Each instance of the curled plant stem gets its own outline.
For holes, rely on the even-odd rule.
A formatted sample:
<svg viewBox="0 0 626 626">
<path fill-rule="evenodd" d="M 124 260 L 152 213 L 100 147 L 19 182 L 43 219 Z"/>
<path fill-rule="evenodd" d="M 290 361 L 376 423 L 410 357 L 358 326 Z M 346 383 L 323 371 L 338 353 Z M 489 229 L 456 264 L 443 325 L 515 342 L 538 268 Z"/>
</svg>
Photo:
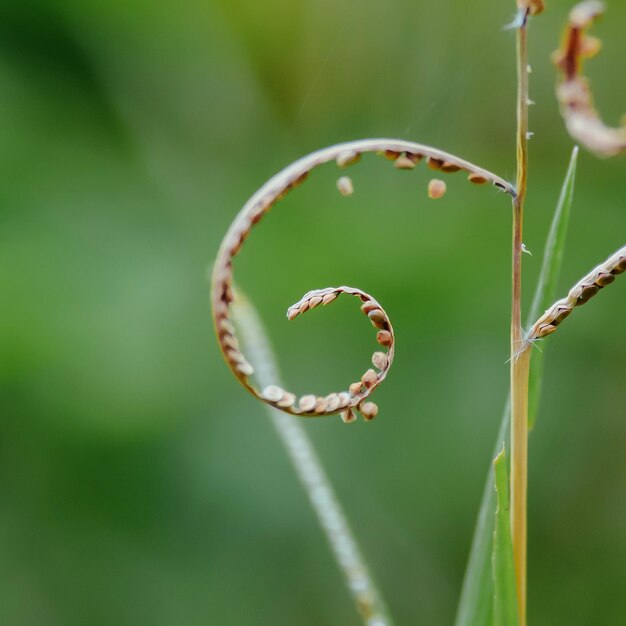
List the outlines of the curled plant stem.
<svg viewBox="0 0 626 626">
<path fill-rule="evenodd" d="M 357 609 L 364 621 L 365 626 L 392 626 L 392 622 L 381 595 L 369 573 L 368 568 L 344 513 L 314 448 L 297 418 L 268 405 L 268 414 L 315 512 L 338 566 L 342 572 Z M 254 307 L 238 291 L 232 313 L 235 323 L 241 329 L 242 339 L 255 366 L 258 379 L 263 384 L 276 383 L 280 378 L 275 357 Z"/>
<path fill-rule="evenodd" d="M 214 321 L 219 343 L 227 365 L 244 387 L 263 402 L 292 414 L 306 416 L 332 415 L 339 412 L 347 423 L 355 420 L 355 409 L 359 410 L 365 419 L 372 419 L 377 413 L 377 405 L 364 401 L 383 380 L 393 359 L 393 330 L 385 310 L 369 295 L 357 289 L 344 287 L 322 289 L 307 293 L 301 301 L 289 308 L 288 315 L 290 319 L 321 304 L 327 304 L 340 294 L 345 293 L 359 297 L 362 302 L 362 310 L 378 330 L 377 342 L 388 351 L 376 351 L 372 357 L 372 363 L 378 372 L 370 369 L 347 390 L 325 396 L 305 395 L 297 400 L 295 395 L 283 389 L 271 381 L 258 390 L 252 378 L 256 371 L 239 348 L 236 332 L 230 320 L 231 306 L 233 298 L 233 262 L 252 229 L 276 203 L 305 180 L 311 171 L 323 164 L 333 161 L 342 169 L 357 163 L 363 153 L 373 152 L 393 161 L 394 166 L 400 170 L 412 170 L 422 159 L 432 169 L 445 173 L 464 171 L 471 183 L 478 184 L 489 183 L 513 197 L 517 194 L 511 184 L 493 173 L 447 152 L 421 144 L 397 139 L 366 139 L 331 146 L 310 154 L 291 164 L 268 181 L 249 199 L 231 225 L 221 245 L 214 267 L 212 279 L 212 305 Z M 341 177 L 338 187 L 343 196 L 352 193 L 352 182 L 346 177 Z"/>
<path fill-rule="evenodd" d="M 511 489 L 511 528 L 515 567 L 519 617 L 519 626 L 526 626 L 526 567 L 527 481 L 528 399 L 529 354 L 520 351 L 523 345 L 521 318 L 521 292 L 523 215 L 527 184 L 528 98 L 528 80 L 527 27 L 530 8 L 524 8 L 517 31 L 517 78 L 518 82 L 517 99 L 517 194 L 513 201 L 512 285 L 511 346 L 510 375 L 511 393 L 511 468 L 510 475 Z"/>
</svg>

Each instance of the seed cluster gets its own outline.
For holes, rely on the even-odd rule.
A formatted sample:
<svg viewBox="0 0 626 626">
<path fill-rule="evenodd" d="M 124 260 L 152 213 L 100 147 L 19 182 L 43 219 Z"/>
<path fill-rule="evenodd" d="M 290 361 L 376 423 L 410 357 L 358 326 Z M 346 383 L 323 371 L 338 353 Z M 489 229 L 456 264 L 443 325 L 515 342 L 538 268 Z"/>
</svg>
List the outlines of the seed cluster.
<svg viewBox="0 0 626 626">
<path fill-rule="evenodd" d="M 527 340 L 532 341 L 542 338 L 554 332 L 559 324 L 572 313 L 573 309 L 585 303 L 607 285 L 613 282 L 618 275 L 626 271 L 626 246 L 616 252 L 603 263 L 599 265 L 573 287 L 567 297 L 557 301 L 538 319 L 528 333 Z"/>
<path fill-rule="evenodd" d="M 394 347 L 393 331 L 387 315 L 379 304 L 370 296 L 356 289 L 345 287 L 331 288 L 310 292 L 298 303 L 287 310 L 289 320 L 317 306 L 327 304 L 343 293 L 356 296 L 362 301 L 362 310 L 378 330 L 377 341 L 380 347 L 387 349 L 374 352 L 372 359 L 373 369 L 368 369 L 359 380 L 351 385 L 349 390 L 324 396 L 306 395 L 300 398 L 276 386 L 270 386 L 258 391 L 250 380 L 255 370 L 242 353 L 230 317 L 233 300 L 233 262 L 253 228 L 274 205 L 304 181 L 312 170 L 325 163 L 334 161 L 341 169 L 357 164 L 363 153 L 377 153 L 393 161 L 395 168 L 402 170 L 411 170 L 424 158 L 430 169 L 445 172 L 466 171 L 470 182 L 480 184 L 488 182 L 515 198 L 516 193 L 512 184 L 490 172 L 456 156 L 425 145 L 401 140 L 379 139 L 367 139 L 337 145 L 317 151 L 296 161 L 266 182 L 246 203 L 229 228 L 220 247 L 212 275 L 212 304 L 214 321 L 219 344 L 227 364 L 239 381 L 254 395 L 265 402 L 290 413 L 309 416 L 340 413 L 345 422 L 355 421 L 357 409 L 368 421 L 376 416 L 378 409 L 372 401 L 364 402 L 385 377 L 393 359 Z M 350 177 L 344 176 L 338 180 L 338 189 L 344 195 L 349 195 L 354 191 Z M 431 197 L 440 197 L 442 188 L 438 181 L 438 190 Z"/>
<path fill-rule="evenodd" d="M 303 396 L 299 399 L 295 408 L 296 398 L 291 394 L 275 386 L 268 387 L 261 394 L 265 401 L 299 415 L 325 415 L 340 412 L 344 422 L 349 423 L 356 420 L 355 410 L 359 411 L 366 420 L 371 420 L 378 414 L 378 408 L 376 404 L 364 401 L 384 379 L 392 363 L 394 354 L 394 336 L 392 327 L 388 316 L 380 304 L 368 294 L 358 289 L 342 286 L 310 291 L 300 300 L 288 308 L 286 317 L 290 320 L 320 305 L 326 305 L 332 302 L 342 293 L 358 297 L 361 301 L 361 311 L 378 331 L 376 337 L 378 344 L 388 351 L 375 351 L 372 356 L 372 363 L 375 369 L 370 368 L 358 380 L 350 385 L 347 392 L 332 393 L 324 397 L 309 395 Z"/>
</svg>

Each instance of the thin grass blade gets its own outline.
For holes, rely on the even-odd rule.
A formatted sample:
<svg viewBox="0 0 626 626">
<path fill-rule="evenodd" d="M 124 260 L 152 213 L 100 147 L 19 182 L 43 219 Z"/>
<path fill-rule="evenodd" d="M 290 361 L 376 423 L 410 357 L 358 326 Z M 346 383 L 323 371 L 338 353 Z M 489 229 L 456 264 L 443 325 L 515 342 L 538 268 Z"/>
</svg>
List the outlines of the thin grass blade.
<svg viewBox="0 0 626 626">
<path fill-rule="evenodd" d="M 574 147 L 545 246 L 542 266 L 538 283 L 528 318 L 531 325 L 544 310 L 548 308 L 555 298 L 558 279 L 561 271 L 563 256 L 573 197 L 578 151 L 578 147 Z M 529 429 L 533 428 L 537 417 L 545 355 L 545 350 L 535 352 L 531 361 L 529 385 Z"/>
<path fill-rule="evenodd" d="M 491 561 L 496 503 L 493 472 L 490 465 L 486 479 L 479 510 L 454 626 L 493 626 L 493 581 L 491 571 Z M 527 323 L 532 324 L 544 309 L 553 302 L 556 292 L 556 287 L 562 264 L 563 253 L 571 209 L 578 151 L 576 146 L 572 152 L 568 167 L 545 246 L 543 262 Z M 529 386 L 529 427 L 533 425 L 536 420 L 545 347 L 544 351 L 533 354 Z M 510 398 L 503 412 L 492 457 L 496 456 L 509 436 Z"/>
<path fill-rule="evenodd" d="M 511 533 L 509 503 L 509 485 L 505 449 L 504 446 L 493 462 L 497 506 L 495 514 L 495 528 L 493 541 L 492 567 L 494 591 L 493 598 L 493 626 L 518 626 L 518 612 L 513 551 Z"/>
</svg>

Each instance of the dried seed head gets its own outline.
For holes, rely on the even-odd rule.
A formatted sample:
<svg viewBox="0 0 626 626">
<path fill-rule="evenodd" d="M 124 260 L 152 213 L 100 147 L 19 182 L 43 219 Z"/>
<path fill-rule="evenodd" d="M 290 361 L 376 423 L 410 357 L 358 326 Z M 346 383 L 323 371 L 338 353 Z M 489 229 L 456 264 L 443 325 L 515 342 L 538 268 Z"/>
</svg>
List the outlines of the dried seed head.
<svg viewBox="0 0 626 626">
<path fill-rule="evenodd" d="M 378 406 L 373 402 L 365 402 L 360 405 L 359 409 L 364 418 L 368 421 L 370 421 L 374 419 L 378 413 Z"/>
<path fill-rule="evenodd" d="M 387 365 L 387 355 L 383 352 L 374 352 L 372 358 L 372 362 L 375 367 L 380 370 L 384 370 Z"/>
<path fill-rule="evenodd" d="M 341 418 L 343 422 L 347 424 L 350 423 L 354 423 L 357 419 L 356 413 L 355 413 L 353 409 L 349 409 L 341 412 Z"/>
<path fill-rule="evenodd" d="M 232 224 L 220 248 L 212 273 L 212 310 L 219 343 L 228 366 L 249 391 L 260 399 L 289 413 L 311 415 L 315 411 L 328 414 L 354 407 L 365 396 L 370 394 L 385 377 L 393 359 L 394 347 L 393 329 L 385 312 L 368 294 L 350 287 L 328 288 L 312 292 L 287 310 L 287 318 L 292 319 L 311 308 L 331 302 L 341 293 L 357 296 L 364 305 L 364 312 L 380 331 L 377 335 L 378 344 L 388 347 L 387 362 L 377 377 L 369 380 L 371 387 L 362 389 L 356 397 L 346 392 L 326 395 L 325 404 L 314 396 L 304 396 L 297 405 L 295 395 L 283 390 L 279 398 L 278 388 L 259 391 L 248 379 L 255 371 L 239 349 L 234 328 L 230 321 L 233 298 L 233 256 L 237 254 L 253 228 L 278 201 L 304 181 L 311 171 L 322 164 L 334 161 L 341 167 L 354 163 L 363 152 L 382 153 L 402 167 L 409 167 L 423 158 L 428 158 L 431 167 L 452 171 L 458 169 L 478 174 L 514 198 L 516 194 L 514 187 L 502 178 L 454 155 L 420 144 L 400 140 L 368 139 L 336 145 L 313 153 L 292 164 L 274 176 L 250 198 Z M 346 177 L 339 187 L 342 192 L 352 192 L 351 180 Z M 614 265 L 609 274 L 613 276 L 620 270 Z M 611 280 L 605 277 L 598 282 Z"/>
<path fill-rule="evenodd" d="M 365 387 L 369 389 L 377 383 L 378 379 L 376 372 L 372 369 L 370 369 L 365 372 L 361 378 L 361 381 Z"/>
<path fill-rule="evenodd" d="M 305 395 L 300 398 L 299 403 L 299 407 L 302 412 L 310 412 L 314 410 L 317 400 L 316 395 Z"/>
<path fill-rule="evenodd" d="M 616 274 L 621 273 L 621 267 L 626 265 L 626 246 L 616 252 L 577 283 L 570 290 L 566 298 L 562 298 L 556 302 L 537 320 L 528 333 L 527 340 L 532 341 L 544 337 L 553 332 L 562 321 L 571 314 L 574 308 L 585 303 L 607 285 L 615 279 Z"/>
<path fill-rule="evenodd" d="M 341 176 L 337 181 L 337 188 L 344 197 L 348 197 L 352 195 L 354 190 L 352 180 L 347 176 Z"/>
<path fill-rule="evenodd" d="M 428 185 L 428 196 L 432 199 L 438 199 L 444 196 L 447 188 L 446 184 L 443 180 L 437 179 L 431 179 Z"/>
</svg>

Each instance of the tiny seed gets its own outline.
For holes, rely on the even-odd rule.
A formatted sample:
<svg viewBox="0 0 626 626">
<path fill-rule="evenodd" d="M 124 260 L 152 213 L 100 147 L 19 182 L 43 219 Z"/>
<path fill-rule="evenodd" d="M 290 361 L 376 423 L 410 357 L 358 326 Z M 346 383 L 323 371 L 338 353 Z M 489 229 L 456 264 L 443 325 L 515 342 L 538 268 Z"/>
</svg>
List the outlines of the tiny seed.
<svg viewBox="0 0 626 626">
<path fill-rule="evenodd" d="M 421 154 L 406 152 L 408 153 L 405 153 L 406 158 L 410 160 L 414 163 L 416 164 L 420 162 L 423 158 L 423 155 Z"/>
<path fill-rule="evenodd" d="M 347 176 L 341 176 L 337 181 L 337 188 L 344 197 L 348 197 L 352 195 L 354 190 L 352 180 Z"/>
<path fill-rule="evenodd" d="M 455 163 L 451 162 L 447 161 L 449 162 L 444 162 L 440 169 L 444 172 L 449 173 L 454 173 L 460 170 L 461 168 L 460 166 Z"/>
<path fill-rule="evenodd" d="M 361 378 L 361 381 L 366 388 L 370 388 L 375 385 L 378 380 L 377 373 L 372 369 L 370 369 L 365 372 Z"/>
<path fill-rule="evenodd" d="M 387 159 L 392 160 L 396 160 L 400 155 L 400 153 L 396 151 L 389 150 L 385 150 L 383 154 Z"/>
<path fill-rule="evenodd" d="M 315 413 L 320 414 L 326 412 L 327 408 L 327 402 L 326 398 L 322 397 L 318 397 L 315 404 L 314 411 Z"/>
<path fill-rule="evenodd" d="M 275 385 L 270 385 L 265 388 L 262 393 L 263 398 L 271 402 L 278 402 L 282 399 L 286 392 L 281 388 Z"/>
<path fill-rule="evenodd" d="M 600 273 L 595 281 L 597 285 L 603 287 L 609 284 L 615 280 L 615 276 L 609 273 Z"/>
<path fill-rule="evenodd" d="M 326 411 L 330 413 L 335 412 L 339 408 L 340 400 L 338 394 L 334 393 L 330 393 L 326 398 L 327 402 Z"/>
<path fill-rule="evenodd" d="M 300 398 L 299 402 L 299 406 L 300 410 L 304 412 L 308 412 L 312 411 L 315 407 L 317 400 L 316 395 L 305 395 Z"/>
<path fill-rule="evenodd" d="M 300 304 L 298 308 L 299 308 L 300 313 L 305 313 L 309 308 L 309 302 L 307 299 Z"/>
<path fill-rule="evenodd" d="M 348 392 L 340 392 L 338 395 L 339 403 L 338 407 L 343 408 L 350 404 L 351 398 Z"/>
<path fill-rule="evenodd" d="M 428 196 L 432 199 L 438 199 L 445 195 L 447 188 L 445 182 L 439 179 L 431 179 L 428 185 Z"/>
<path fill-rule="evenodd" d="M 483 184 L 487 182 L 487 179 L 483 176 L 477 173 L 471 173 L 468 177 L 469 181 L 475 184 Z"/>
<path fill-rule="evenodd" d="M 380 309 L 376 309 L 369 311 L 368 316 L 372 323 L 375 327 L 380 328 L 386 323 L 386 317 Z"/>
<path fill-rule="evenodd" d="M 282 398 L 277 403 L 278 406 L 283 408 L 292 407 L 295 402 L 296 398 L 295 394 L 289 392 L 285 392 Z"/>
<path fill-rule="evenodd" d="M 254 373 L 254 369 L 253 368 L 248 362 L 244 361 L 245 362 L 238 363 L 235 368 L 238 373 L 244 376 L 250 376 Z"/>
<path fill-rule="evenodd" d="M 368 300 L 361 306 L 361 310 L 367 315 L 370 311 L 379 309 L 379 305 L 376 303 L 370 300 Z"/>
<path fill-rule="evenodd" d="M 368 421 L 370 421 L 374 419 L 378 413 L 378 406 L 373 402 L 367 402 L 360 405 L 359 409 L 364 418 Z"/>
<path fill-rule="evenodd" d="M 548 324 L 539 328 L 537 332 L 537 337 L 542 338 L 550 334 L 555 331 L 556 331 L 556 326 L 549 324 Z"/>
<path fill-rule="evenodd" d="M 443 160 L 432 157 L 428 157 L 427 164 L 430 169 L 436 170 L 440 170 L 445 162 Z"/>
<path fill-rule="evenodd" d="M 415 165 L 414 161 L 406 157 L 401 156 L 396 159 L 394 163 L 394 167 L 398 169 L 405 170 L 409 170 L 414 169 Z"/>
<path fill-rule="evenodd" d="M 315 296 L 309 300 L 309 308 L 313 308 L 317 306 L 321 303 L 322 303 L 322 297 L 320 296 Z"/>
<path fill-rule="evenodd" d="M 300 314 L 299 308 L 295 307 L 297 308 L 292 308 L 288 309 L 287 316 L 289 320 L 292 320 Z"/>
<path fill-rule="evenodd" d="M 359 380 L 359 382 L 352 383 L 349 387 L 349 391 L 352 396 L 356 396 L 361 392 L 362 388 L 362 384 Z"/>
<path fill-rule="evenodd" d="M 349 409 L 349 410 L 341 412 L 341 418 L 343 422 L 347 424 L 355 422 L 357 419 L 357 417 L 355 413 L 352 409 Z"/>
<path fill-rule="evenodd" d="M 380 330 L 377 334 L 377 342 L 381 345 L 386 346 L 390 346 L 392 343 L 392 336 L 390 332 L 386 330 Z"/>
<path fill-rule="evenodd" d="M 387 365 L 387 355 L 382 352 L 374 352 L 372 358 L 372 362 L 375 367 L 380 370 L 384 370 Z"/>
<path fill-rule="evenodd" d="M 333 301 L 333 300 L 337 298 L 338 294 L 336 292 L 332 292 L 327 294 L 322 298 L 322 305 L 326 305 Z"/>
</svg>

